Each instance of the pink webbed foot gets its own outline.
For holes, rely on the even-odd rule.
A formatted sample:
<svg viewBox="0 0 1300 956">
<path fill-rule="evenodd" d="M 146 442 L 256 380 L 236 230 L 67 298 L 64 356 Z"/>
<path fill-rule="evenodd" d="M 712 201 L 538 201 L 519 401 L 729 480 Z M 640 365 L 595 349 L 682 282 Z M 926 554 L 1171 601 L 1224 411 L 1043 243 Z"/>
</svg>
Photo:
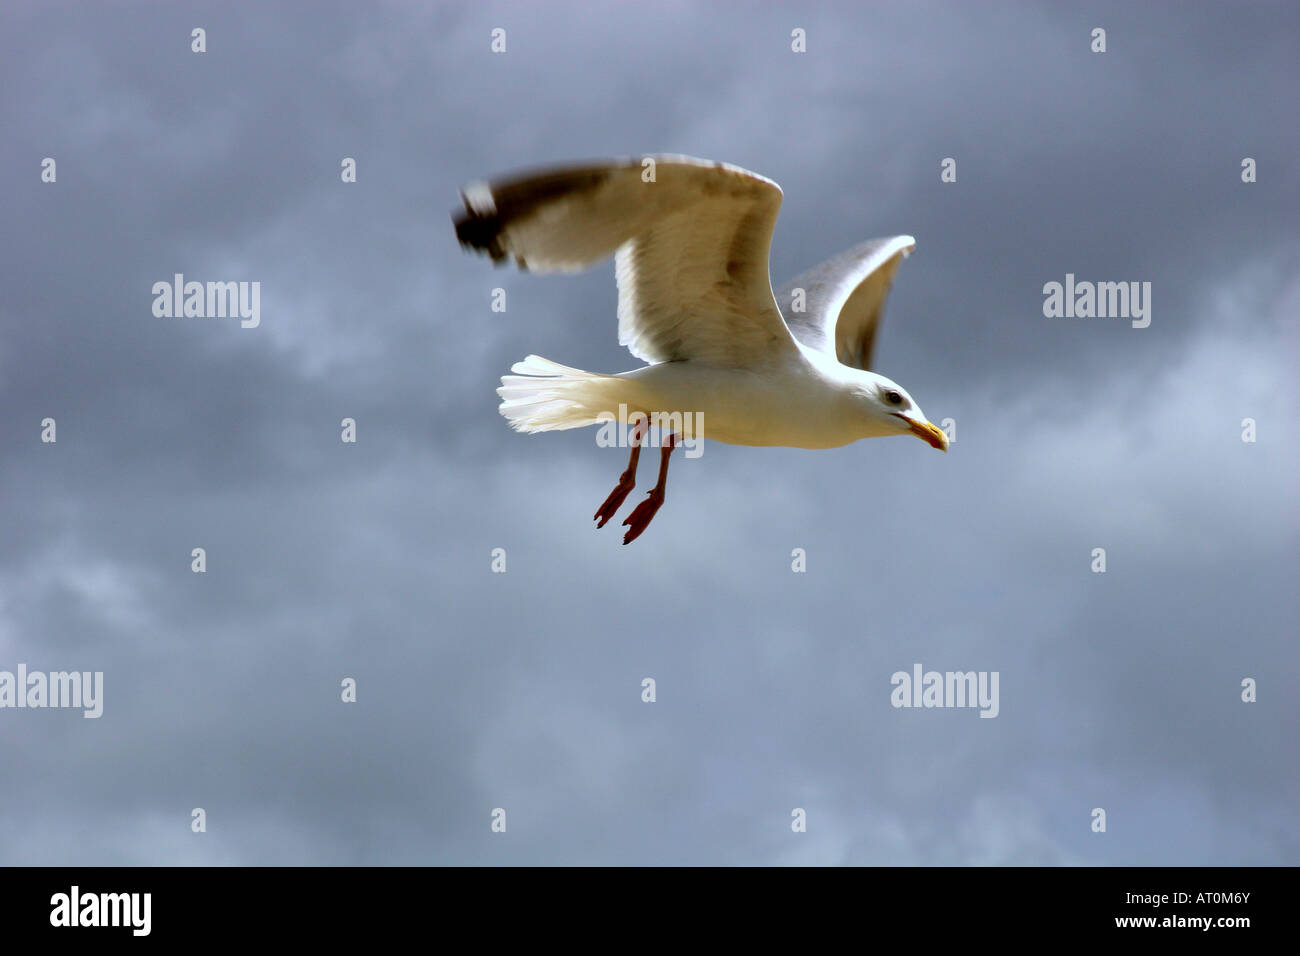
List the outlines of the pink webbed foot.
<svg viewBox="0 0 1300 956">
<path fill-rule="evenodd" d="M 679 439 L 675 433 L 670 433 L 661 449 L 660 469 L 657 483 L 651 490 L 646 499 L 639 504 L 622 524 L 629 528 L 622 543 L 626 545 L 641 535 L 664 502 L 669 458 Z"/>
<path fill-rule="evenodd" d="M 623 545 L 627 544 L 634 540 L 642 534 L 664 502 L 664 492 L 657 487 L 650 492 L 645 500 L 641 502 L 625 520 L 622 525 L 629 528 L 623 539 Z"/>
<path fill-rule="evenodd" d="M 635 473 L 629 470 L 624 472 L 620 477 L 618 484 L 604 501 L 593 517 L 597 522 L 597 528 L 601 528 L 613 517 L 635 485 Z"/>
</svg>

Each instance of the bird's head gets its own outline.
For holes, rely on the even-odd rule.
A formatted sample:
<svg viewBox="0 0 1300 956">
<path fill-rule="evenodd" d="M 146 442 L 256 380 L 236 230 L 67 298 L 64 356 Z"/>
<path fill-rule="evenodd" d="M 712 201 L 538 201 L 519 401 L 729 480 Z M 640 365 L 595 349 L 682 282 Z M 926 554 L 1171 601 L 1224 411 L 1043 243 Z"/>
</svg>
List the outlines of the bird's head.
<svg viewBox="0 0 1300 956">
<path fill-rule="evenodd" d="M 869 418 L 870 436 L 880 436 L 899 433 L 910 433 L 922 439 L 933 447 L 947 452 L 949 441 L 943 431 L 931 423 L 905 389 L 888 379 L 873 373 L 866 373 L 868 377 L 857 383 L 854 393 L 860 407 L 864 409 Z"/>
</svg>

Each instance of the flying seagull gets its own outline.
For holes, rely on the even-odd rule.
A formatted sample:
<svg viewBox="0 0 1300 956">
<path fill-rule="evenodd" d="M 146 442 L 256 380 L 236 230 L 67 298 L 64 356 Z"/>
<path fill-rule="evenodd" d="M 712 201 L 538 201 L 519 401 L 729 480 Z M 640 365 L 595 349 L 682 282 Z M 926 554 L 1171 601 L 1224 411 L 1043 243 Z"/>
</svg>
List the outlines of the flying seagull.
<svg viewBox="0 0 1300 956">
<path fill-rule="evenodd" d="M 614 255 L 618 288 L 619 342 L 647 365 L 620 374 L 595 374 L 529 355 L 502 378 L 500 412 L 521 433 L 565 429 L 616 420 L 634 425 L 628 468 L 593 517 L 602 528 L 634 488 L 638 457 L 652 418 L 657 422 L 696 421 L 707 438 L 733 444 L 814 449 L 838 447 L 862 438 L 911 434 L 946 452 L 948 441 L 901 386 L 869 369 L 884 301 L 899 262 L 915 247 L 910 235 L 869 240 L 800 275 L 774 294 L 769 277 L 769 248 L 783 193 L 774 181 L 733 165 L 677 155 L 661 155 L 549 168 L 470 184 L 461 191 L 465 211 L 452 214 L 461 245 L 536 272 L 575 272 Z M 681 437 L 671 429 L 662 441 L 658 483 L 624 521 L 626 545 L 640 535 L 663 503 L 669 457 Z"/>
</svg>

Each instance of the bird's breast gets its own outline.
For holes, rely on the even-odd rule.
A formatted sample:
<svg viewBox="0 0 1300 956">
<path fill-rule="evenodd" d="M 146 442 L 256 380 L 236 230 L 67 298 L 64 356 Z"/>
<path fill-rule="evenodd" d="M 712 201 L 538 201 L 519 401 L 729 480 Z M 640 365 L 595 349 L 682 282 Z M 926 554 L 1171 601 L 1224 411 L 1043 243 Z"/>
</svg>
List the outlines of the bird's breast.
<svg viewBox="0 0 1300 956">
<path fill-rule="evenodd" d="M 702 366 L 685 361 L 650 366 L 620 375 L 627 383 L 627 412 L 667 415 L 669 421 L 689 422 L 691 436 L 740 445 L 815 448 L 838 447 L 862 437 L 845 399 L 815 375 L 802 374 L 798 369 L 735 369 Z"/>
</svg>

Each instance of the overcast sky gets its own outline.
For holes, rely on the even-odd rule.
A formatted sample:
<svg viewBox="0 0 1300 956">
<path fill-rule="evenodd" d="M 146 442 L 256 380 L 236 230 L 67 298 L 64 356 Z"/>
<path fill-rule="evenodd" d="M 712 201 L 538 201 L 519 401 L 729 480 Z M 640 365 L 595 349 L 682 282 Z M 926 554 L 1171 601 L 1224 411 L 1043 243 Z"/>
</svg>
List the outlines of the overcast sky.
<svg viewBox="0 0 1300 956">
<path fill-rule="evenodd" d="M 0 9 L 0 671 L 103 671 L 103 712 L 0 708 L 0 864 L 1300 864 L 1296 321 L 1300 308 L 1296 103 L 1300 12 L 1294 3 L 775 5 L 216 3 L 76 5 L 19 2 Z M 600 372 L 638 365 L 617 343 L 612 266 L 565 278 L 498 270 L 459 249 L 448 218 L 464 182 L 524 165 L 673 151 L 736 163 L 776 179 L 786 194 L 771 253 L 776 283 L 866 238 L 909 232 L 918 245 L 897 276 L 876 353 L 877 370 L 906 386 L 932 420 L 957 423 L 947 456 L 912 438 L 873 439 L 826 452 L 707 445 L 701 458 L 676 457 L 666 507 L 633 546 L 590 520 L 626 463 L 591 430 L 515 435 L 496 411 L 498 377 L 529 352 Z M 1081 280 L 1151 282 L 1151 324 L 1043 316 L 1044 283 Z M 924 670 L 998 672 L 1000 712 L 891 707 L 891 674 Z M 155 317 L 152 284 L 186 279 L 260 282 L 260 320 Z M 340 441 L 341 419 L 356 419 L 356 444 Z"/>
</svg>

